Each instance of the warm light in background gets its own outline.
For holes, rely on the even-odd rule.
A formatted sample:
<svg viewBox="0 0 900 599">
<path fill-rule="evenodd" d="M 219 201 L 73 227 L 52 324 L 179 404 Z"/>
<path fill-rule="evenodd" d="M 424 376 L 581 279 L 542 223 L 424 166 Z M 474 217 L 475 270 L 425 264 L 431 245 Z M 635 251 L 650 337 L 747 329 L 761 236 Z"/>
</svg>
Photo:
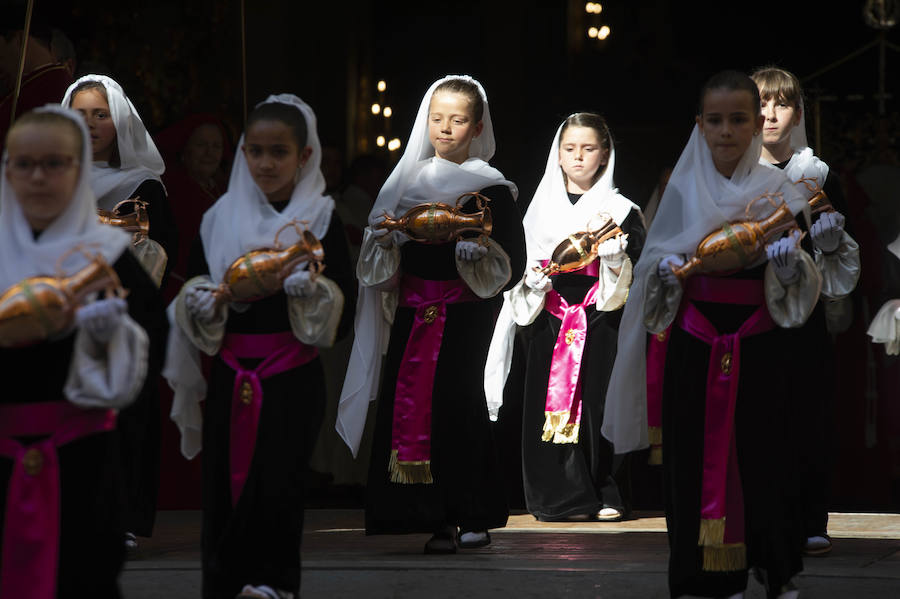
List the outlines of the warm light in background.
<svg viewBox="0 0 900 599">
<path fill-rule="evenodd" d="M 592 26 L 588 30 L 588 36 L 591 38 L 595 38 L 597 37 L 599 32 L 597 28 Z"/>
<path fill-rule="evenodd" d="M 381 106 L 377 103 L 373 103 L 371 107 L 372 114 L 378 115 L 381 111 Z"/>
<path fill-rule="evenodd" d="M 390 151 L 394 151 L 400 148 L 401 144 L 401 141 L 397 138 L 393 138 L 388 144 L 388 148 Z"/>
<path fill-rule="evenodd" d="M 390 106 L 385 106 L 383 109 L 382 113 L 385 118 L 390 118 L 392 115 L 392 110 Z"/>
<path fill-rule="evenodd" d="M 596 14 L 600 14 L 602 11 L 602 5 L 599 3 L 589 2 L 585 5 L 585 9 L 587 13 Z"/>
<path fill-rule="evenodd" d="M 379 80 L 377 84 L 377 88 L 379 92 L 384 92 L 386 89 L 386 82 L 383 80 Z"/>
<path fill-rule="evenodd" d="M 382 147 L 386 144 L 384 136 L 378 136 L 376 139 L 376 144 L 378 147 Z"/>
<path fill-rule="evenodd" d="M 611 32 L 610 28 L 604 24 L 597 33 L 597 39 L 601 40 L 605 40 L 609 36 Z"/>
</svg>

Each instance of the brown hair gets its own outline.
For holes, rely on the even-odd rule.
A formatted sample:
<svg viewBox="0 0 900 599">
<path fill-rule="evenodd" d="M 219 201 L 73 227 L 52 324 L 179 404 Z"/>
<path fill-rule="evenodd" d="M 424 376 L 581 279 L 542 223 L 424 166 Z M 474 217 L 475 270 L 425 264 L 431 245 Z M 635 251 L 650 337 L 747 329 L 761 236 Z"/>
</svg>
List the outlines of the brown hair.
<svg viewBox="0 0 900 599">
<path fill-rule="evenodd" d="M 438 85 L 435 89 L 432 97 L 439 92 L 446 92 L 459 93 L 467 97 L 471 102 L 476 123 L 482 121 L 484 110 L 484 101 L 477 85 L 471 81 L 459 78 L 453 78 L 445 81 Z"/>
<path fill-rule="evenodd" d="M 761 113 L 760 100 L 760 93 L 755 82 L 745 74 L 741 72 L 733 70 L 725 70 L 714 75 L 706 82 L 701 90 L 699 105 L 697 114 L 702 116 L 703 112 L 705 98 L 708 92 L 715 90 L 740 91 L 746 91 L 751 97 L 753 105 L 754 115 L 758 117 Z"/>
<path fill-rule="evenodd" d="M 5 143 L 8 147 L 9 140 L 14 130 L 19 127 L 30 124 L 40 125 L 61 126 L 67 128 L 72 132 L 76 141 L 76 153 L 82 161 L 85 157 L 80 156 L 83 146 L 84 140 L 81 128 L 73 121 L 69 118 L 61 114 L 50 111 L 38 111 L 32 110 L 21 115 L 13 124 L 7 133 Z"/>
<path fill-rule="evenodd" d="M 91 90 L 95 90 L 99 92 L 109 106 L 109 100 L 107 91 L 104 85 L 97 81 L 85 81 L 78 85 L 72 92 L 70 99 L 70 107 L 77 95 L 82 92 Z M 114 146 L 109 161 L 109 166 L 117 168 L 121 166 L 121 161 L 118 150 L 117 139 L 113 141 Z"/>
<path fill-rule="evenodd" d="M 612 141 L 611 133 L 605 120 L 601 115 L 589 112 L 580 112 L 573 114 L 566 118 L 561 128 L 559 138 L 559 144 L 561 144 L 564 135 L 569 127 L 585 127 L 594 130 L 597 135 L 601 147 L 605 150 L 610 150 Z M 605 171 L 607 165 L 603 165 L 594 175 L 592 183 L 596 183 Z M 566 177 L 563 171 L 564 181 Z"/>
<path fill-rule="evenodd" d="M 801 85 L 797 77 L 788 71 L 774 66 L 759 68 L 750 76 L 758 87 L 761 100 L 767 101 L 773 98 L 794 105 L 795 108 L 801 108 L 803 96 Z"/>
</svg>

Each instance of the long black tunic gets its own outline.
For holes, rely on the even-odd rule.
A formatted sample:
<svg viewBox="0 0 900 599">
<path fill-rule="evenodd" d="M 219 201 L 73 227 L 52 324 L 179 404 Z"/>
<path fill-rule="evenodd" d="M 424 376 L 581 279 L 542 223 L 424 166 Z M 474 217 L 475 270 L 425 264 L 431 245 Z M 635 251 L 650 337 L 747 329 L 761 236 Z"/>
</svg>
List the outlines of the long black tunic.
<svg viewBox="0 0 900 599">
<path fill-rule="evenodd" d="M 160 376 L 165 349 L 165 333 L 168 328 L 161 297 L 158 291 L 154 295 L 153 322 L 139 322 L 148 332 L 161 330 L 162 334 L 151 332 L 151 356 L 146 383 L 136 401 L 120 413 L 119 422 L 124 489 L 124 523 L 127 531 L 145 537 L 151 536 L 155 519 L 157 499 L 160 477 L 160 407 L 159 394 Z M 171 258 L 166 266 L 163 283 L 167 277 L 177 249 L 177 233 L 163 186 L 156 180 L 150 179 L 143 182 L 132 195 L 148 203 L 148 215 L 150 219 L 150 238 L 159 243 Z"/>
<path fill-rule="evenodd" d="M 614 456 L 612 445 L 600 434 L 605 402 L 605 395 L 616 354 L 618 328 L 623 309 L 602 313 L 591 307 L 587 307 L 588 330 L 579 377 L 582 383 L 582 409 L 578 444 L 555 444 L 541 439 L 545 418 L 545 407 L 548 381 L 553 352 L 561 324 L 560 319 L 543 310 L 522 333 L 526 355 L 525 372 L 522 452 L 523 456 L 523 479 L 527 509 L 539 520 L 549 521 L 584 515 L 593 516 L 603 507 L 611 507 L 625 513 L 630 506 L 627 473 L 624 456 Z M 554 289 L 571 305 L 583 302 L 585 294 L 598 279 L 580 274 L 564 273 L 552 276 Z M 620 228 L 629 235 L 626 253 L 634 265 L 637 261 L 644 243 L 645 232 L 639 211 L 631 210 Z"/>
<path fill-rule="evenodd" d="M 93 434 L 64 445 L 58 451 L 60 470 L 61 532 L 57 592 L 59 597 L 116 598 L 120 596 L 117 579 L 125 557 L 123 517 L 121 496 L 122 484 L 119 447 L 120 430 Z M 0 372 L 5 383 L 0 398 L 0 403 L 7 404 L 65 401 L 63 390 L 70 366 L 75 336 L 74 332 L 62 338 L 22 348 L 0 348 Z M 113 265 L 124 287 L 130 291 L 127 298 L 129 315 L 138 323 L 158 323 L 158 296 L 153 283 L 133 255 L 126 250 Z M 12 461 L 0 456 L 0 514 L 5 513 L 7 488 L 12 469 Z M 40 439 L 28 438 L 19 442 L 33 442 Z M 155 332 L 150 330 L 152 348 Z M 0 517 L 0 536 L 4 522 Z"/>
<path fill-rule="evenodd" d="M 734 431 L 743 497 L 748 566 L 766 570 L 770 587 L 776 591 L 802 569 L 801 551 L 802 515 L 796 457 L 796 403 L 800 394 L 807 393 L 808 371 L 796 367 L 797 357 L 807 350 L 802 335 L 777 327 L 772 330 L 742 339 Z M 703 462 L 705 407 L 710 345 L 681 329 L 676 323 L 672 327 L 666 358 L 662 406 L 663 462 L 666 516 L 670 549 L 669 584 L 673 598 L 681 595 L 728 596 L 745 589 L 747 572 L 702 572 L 702 547 L 698 548 Z M 695 305 L 720 334 L 735 332 L 758 307 L 695 301 Z M 766 264 L 734 274 L 728 278 L 762 279 Z"/>
<path fill-rule="evenodd" d="M 399 369 L 415 315 L 415 308 L 398 307 L 395 314 L 382 379 L 367 489 L 366 512 L 366 534 L 432 533 L 448 525 L 458 525 L 464 530 L 483 530 L 505 526 L 508 515 L 504 487 L 483 391 L 483 373 L 496 315 L 503 297 L 499 294 L 492 299 L 447 305 L 445 327 L 436 369 L 432 398 L 431 457 L 432 484 L 400 484 L 391 482 L 388 470 L 395 391 Z M 509 255 L 513 274 L 523 272 L 525 259 L 524 235 L 517 207 L 507 186 L 492 186 L 480 191 L 489 198 L 493 221 L 492 237 Z M 459 278 L 455 263 L 455 244 L 426 245 L 410 241 L 401 246 L 401 272 L 429 280 L 451 280 Z M 475 204 L 470 200 L 463 209 L 473 213 Z M 518 282 L 511 280 L 507 288 Z"/>
<path fill-rule="evenodd" d="M 203 598 L 233 598 L 245 584 L 264 585 L 298 594 L 300 585 L 300 550 L 304 510 L 304 474 L 321 425 L 326 397 L 325 379 L 319 359 L 262 380 L 263 399 L 253 457 L 247 479 L 237 505 L 232 509 L 229 460 L 231 406 L 235 371 L 217 356 L 214 361 L 204 411 L 203 434 L 203 523 L 202 532 Z M 355 293 L 353 274 L 339 217 L 334 213 L 327 233 L 321 240 L 325 253 L 326 275 L 341 288 L 346 300 L 337 337 L 345 335 L 352 321 Z M 280 292 L 251 304 L 245 312 L 229 311 L 225 333 L 262 334 L 290 332 L 287 294 Z M 191 255 L 189 277 L 209 273 L 199 236 Z M 262 360 L 240 359 L 245 368 L 254 368 Z"/>
</svg>

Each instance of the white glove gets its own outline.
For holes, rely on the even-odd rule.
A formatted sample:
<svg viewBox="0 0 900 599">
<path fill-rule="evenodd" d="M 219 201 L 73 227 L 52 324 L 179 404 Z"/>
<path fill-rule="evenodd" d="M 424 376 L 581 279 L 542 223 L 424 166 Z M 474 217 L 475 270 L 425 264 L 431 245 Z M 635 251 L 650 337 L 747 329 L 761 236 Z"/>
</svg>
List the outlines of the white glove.
<svg viewBox="0 0 900 599">
<path fill-rule="evenodd" d="M 545 293 L 549 291 L 553 288 L 551 279 L 537 268 L 526 270 L 524 281 L 526 286 L 536 291 Z"/>
<path fill-rule="evenodd" d="M 390 230 L 382 228 L 378 228 L 379 224 L 385 221 L 388 217 L 393 219 L 395 214 L 391 211 L 385 211 L 384 213 L 370 217 L 368 223 L 370 229 L 375 237 L 375 240 L 381 247 L 386 248 L 390 247 L 394 244 L 394 240 Z"/>
<path fill-rule="evenodd" d="M 123 298 L 113 297 L 113 298 L 97 300 L 80 307 L 75 311 L 75 321 L 78 327 L 84 329 L 98 344 L 105 345 L 110 341 L 114 332 L 121 322 L 123 316 L 127 311 L 127 304 Z"/>
<path fill-rule="evenodd" d="M 286 294 L 293 297 L 306 297 L 310 296 L 314 293 L 316 285 L 311 278 L 311 274 L 306 268 L 307 264 L 298 264 L 291 273 L 283 282 L 283 287 Z"/>
<path fill-rule="evenodd" d="M 488 251 L 487 247 L 481 245 L 476 242 L 464 240 L 459 240 L 456 244 L 455 249 L 456 257 L 461 260 L 469 262 L 474 262 L 479 260 L 485 256 Z"/>
<path fill-rule="evenodd" d="M 625 250 L 627 246 L 627 242 L 628 234 L 623 234 L 607 240 L 597 246 L 597 254 L 600 259 L 605 262 L 608 267 L 615 268 L 620 267 L 623 263 L 626 255 Z"/>
<path fill-rule="evenodd" d="M 208 323 L 214 320 L 216 316 L 216 299 L 213 291 L 197 287 L 193 287 L 187 290 L 185 298 L 185 306 L 190 316 L 201 323 Z"/>
<path fill-rule="evenodd" d="M 685 261 L 681 255 L 671 254 L 666 256 L 660 261 L 657 269 L 657 273 L 660 279 L 662 279 L 665 285 L 672 287 L 681 284 L 678 278 L 672 270 L 673 267 L 679 267 L 683 265 Z"/>
<path fill-rule="evenodd" d="M 799 261 L 799 257 L 797 253 L 799 251 L 799 241 L 802 235 L 799 230 L 793 229 L 788 236 L 780 238 L 766 247 L 767 257 L 772 264 L 776 275 L 780 282 L 784 285 L 795 283 L 799 275 L 797 265 Z"/>
<path fill-rule="evenodd" d="M 822 214 L 810 228 L 810 232 L 814 245 L 820 250 L 825 253 L 830 253 L 835 251 L 838 247 L 842 239 L 845 222 L 845 218 L 840 212 L 827 212 Z"/>
</svg>

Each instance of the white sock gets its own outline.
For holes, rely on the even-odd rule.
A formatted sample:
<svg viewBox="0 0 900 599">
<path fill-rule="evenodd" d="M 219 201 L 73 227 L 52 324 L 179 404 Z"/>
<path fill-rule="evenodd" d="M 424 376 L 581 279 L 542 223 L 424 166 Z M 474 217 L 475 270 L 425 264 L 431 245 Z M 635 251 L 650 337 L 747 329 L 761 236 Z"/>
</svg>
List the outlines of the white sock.
<svg viewBox="0 0 900 599">
<path fill-rule="evenodd" d="M 460 542 L 464 543 L 468 543 L 481 542 L 487 539 L 487 531 L 474 531 L 472 532 L 465 532 L 460 535 Z"/>
</svg>

